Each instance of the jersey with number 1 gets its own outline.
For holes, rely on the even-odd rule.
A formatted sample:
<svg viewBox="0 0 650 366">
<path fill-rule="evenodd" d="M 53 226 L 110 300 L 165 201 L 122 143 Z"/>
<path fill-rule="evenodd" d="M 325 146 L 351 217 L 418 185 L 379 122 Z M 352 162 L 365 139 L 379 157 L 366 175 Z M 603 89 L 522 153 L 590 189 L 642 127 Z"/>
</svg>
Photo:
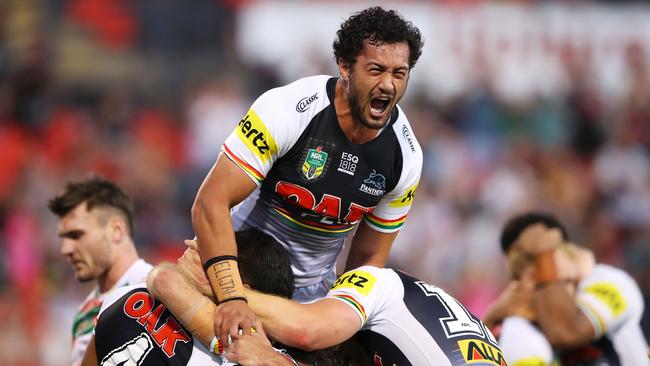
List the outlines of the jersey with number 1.
<svg viewBox="0 0 650 366">
<path fill-rule="evenodd" d="M 224 144 L 222 150 L 226 156 L 241 168 L 260 188 L 231 212 L 235 229 L 254 227 L 276 238 L 289 252 L 297 287 L 313 285 L 331 273 L 346 236 L 361 219 L 377 231 L 388 233 L 399 230 L 407 216 L 421 172 L 422 153 L 404 113 L 397 105 L 393 110 L 387 124 L 375 139 L 363 144 L 356 144 L 349 141 L 340 127 L 333 102 L 337 79 L 326 75 L 300 79 L 286 86 L 270 90 L 258 98 Z"/>
<path fill-rule="evenodd" d="M 454 298 L 441 289 L 426 283 L 399 271 L 368 266 L 363 266 L 342 275 L 335 283 L 327 296 L 341 301 L 351 307 L 360 318 L 362 327 L 355 337 L 373 360 L 375 365 L 415 365 L 420 366 L 431 365 L 442 366 L 447 365 L 506 366 L 506 362 L 494 338 L 485 325 Z"/>
</svg>

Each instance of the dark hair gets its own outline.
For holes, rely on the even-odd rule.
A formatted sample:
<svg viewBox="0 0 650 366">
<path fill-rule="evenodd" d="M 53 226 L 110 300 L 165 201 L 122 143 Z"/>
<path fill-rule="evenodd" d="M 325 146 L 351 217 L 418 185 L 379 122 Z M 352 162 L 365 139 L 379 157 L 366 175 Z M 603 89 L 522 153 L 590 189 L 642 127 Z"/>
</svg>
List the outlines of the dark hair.
<svg viewBox="0 0 650 366">
<path fill-rule="evenodd" d="M 508 251 L 524 230 L 528 227 L 535 224 L 540 223 L 550 229 L 555 228 L 560 229 L 564 241 L 569 241 L 569 236 L 567 230 L 559 221 L 556 217 L 550 214 L 542 212 L 531 212 L 519 215 L 512 218 L 507 222 L 502 231 L 500 239 L 501 246 L 503 253 L 507 253 Z"/>
<path fill-rule="evenodd" d="M 409 69 L 414 67 L 422 52 L 423 41 L 419 29 L 410 22 L 405 20 L 394 10 L 385 10 L 379 6 L 375 6 L 356 13 L 344 21 L 337 33 L 337 37 L 333 43 L 334 55 L 337 62 L 340 58 L 349 65 L 355 64 L 356 57 L 363 47 L 364 40 L 368 40 L 373 45 L 397 43 L 407 41 L 409 48 Z"/>
<path fill-rule="evenodd" d="M 238 265 L 242 281 L 250 286 L 254 289 L 266 293 L 289 298 L 293 295 L 294 279 L 289 257 L 286 251 L 279 242 L 269 235 L 262 232 L 256 229 L 251 228 L 246 230 L 236 232 L 235 235 L 237 246 Z"/>
<path fill-rule="evenodd" d="M 345 361 L 343 356 L 339 351 L 339 345 L 337 345 L 323 349 L 310 351 L 306 351 L 299 348 L 287 346 L 281 343 L 276 341 L 273 346 L 276 348 L 285 350 L 294 360 L 300 363 L 315 366 L 336 366 L 349 365 L 349 363 Z"/>
<path fill-rule="evenodd" d="M 82 203 L 85 202 L 88 210 L 98 207 L 111 207 L 117 209 L 124 217 L 128 225 L 129 234 L 133 235 L 134 230 L 133 209 L 133 204 L 130 198 L 113 182 L 105 178 L 99 176 L 95 176 L 86 180 L 74 182 L 68 182 L 63 192 L 51 199 L 48 203 L 49 210 L 60 218 L 66 215 Z"/>
</svg>

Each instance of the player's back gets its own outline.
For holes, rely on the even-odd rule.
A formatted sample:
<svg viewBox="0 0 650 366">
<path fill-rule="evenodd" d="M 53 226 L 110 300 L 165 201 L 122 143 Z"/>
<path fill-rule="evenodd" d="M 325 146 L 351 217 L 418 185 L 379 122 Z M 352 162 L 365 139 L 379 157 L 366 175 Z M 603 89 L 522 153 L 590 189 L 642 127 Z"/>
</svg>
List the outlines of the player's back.
<svg viewBox="0 0 650 366">
<path fill-rule="evenodd" d="M 482 322 L 454 298 L 441 289 L 419 280 L 400 271 L 364 266 L 345 274 L 338 279 L 327 297 L 339 299 L 352 307 L 363 321 L 363 328 L 354 336 L 377 365 L 493 365 L 505 366 L 506 362 L 494 338 Z"/>
<path fill-rule="evenodd" d="M 129 286 L 118 289 L 108 297 L 102 308 L 95 331 L 95 347 L 98 361 L 100 366 L 108 366 L 130 364 L 142 366 L 156 366 L 165 365 L 172 366 L 217 365 L 225 366 L 234 364 L 211 352 L 203 345 L 186 329 L 181 325 L 165 306 L 153 297 L 142 283 L 140 286 Z"/>
</svg>

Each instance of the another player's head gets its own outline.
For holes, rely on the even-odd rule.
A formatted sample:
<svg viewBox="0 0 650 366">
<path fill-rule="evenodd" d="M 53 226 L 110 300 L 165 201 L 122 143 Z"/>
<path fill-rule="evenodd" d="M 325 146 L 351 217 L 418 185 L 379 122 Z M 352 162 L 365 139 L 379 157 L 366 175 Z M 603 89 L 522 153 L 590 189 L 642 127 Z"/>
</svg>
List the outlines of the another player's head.
<svg viewBox="0 0 650 366">
<path fill-rule="evenodd" d="M 539 223 L 550 229 L 556 228 L 561 231 L 563 240 L 567 243 L 570 239 L 567 230 L 559 221 L 556 217 L 550 214 L 541 212 L 529 212 L 511 218 L 505 225 L 501 233 L 500 242 L 503 253 L 507 255 L 510 250 L 519 238 L 521 234 L 526 228 Z"/>
<path fill-rule="evenodd" d="M 534 225 L 541 224 L 548 229 L 556 229 L 560 232 L 563 243 L 556 252 L 555 259 L 557 269 L 563 278 L 575 279 L 581 277 L 583 273 L 588 272 L 593 264 L 593 253 L 572 243 L 569 237 L 568 232 L 564 225 L 554 216 L 550 214 L 542 212 L 529 212 L 511 218 L 505 225 L 501 233 L 500 242 L 503 253 L 506 255 L 511 276 L 515 279 L 519 279 L 522 275 L 524 270 L 535 260 L 518 249 L 517 242 L 525 231 Z"/>
<path fill-rule="evenodd" d="M 374 129 L 381 129 L 389 120 L 392 110 L 405 92 L 411 69 L 415 66 L 421 54 L 423 42 L 420 32 L 411 22 L 405 20 L 395 10 L 386 10 L 377 6 L 356 13 L 344 21 L 337 33 L 333 46 L 335 59 L 348 93 L 348 99 L 354 119 L 360 122 L 366 127 Z"/>
<path fill-rule="evenodd" d="M 50 211 L 59 217 L 58 233 L 62 240 L 61 254 L 69 260 L 73 267 L 76 279 L 82 282 L 90 281 L 106 276 L 113 266 L 123 258 L 137 256 L 131 237 L 134 227 L 133 220 L 132 201 L 115 183 L 100 177 L 94 177 L 86 180 L 68 183 L 63 192 L 51 199 L 48 204 Z"/>
<path fill-rule="evenodd" d="M 279 242 L 272 237 L 256 229 L 248 229 L 234 233 L 237 245 L 238 265 L 243 283 L 258 291 L 286 298 L 290 298 L 293 294 L 294 282 L 294 278 L 289 257 L 286 251 Z"/>
</svg>

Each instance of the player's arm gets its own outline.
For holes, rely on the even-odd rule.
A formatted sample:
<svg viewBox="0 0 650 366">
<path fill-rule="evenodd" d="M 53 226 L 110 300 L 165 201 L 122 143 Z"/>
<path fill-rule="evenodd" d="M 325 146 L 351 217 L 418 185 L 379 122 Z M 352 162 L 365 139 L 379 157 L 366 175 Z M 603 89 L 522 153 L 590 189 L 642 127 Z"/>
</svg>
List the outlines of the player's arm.
<svg viewBox="0 0 650 366">
<path fill-rule="evenodd" d="M 575 297 L 570 294 L 563 282 L 556 281 L 537 288 L 534 295 L 534 304 L 537 316 L 536 319 L 550 343 L 555 347 L 568 348 L 574 347 L 586 344 L 595 338 L 595 330 L 591 322 L 579 308 L 576 303 Z"/>
<path fill-rule="evenodd" d="M 397 232 L 385 233 L 378 231 L 371 227 L 366 222 L 361 222 L 358 227 L 350 245 L 350 250 L 347 259 L 345 270 L 346 271 L 366 265 L 370 265 L 381 268 L 385 266 L 392 245 L 397 235 Z"/>
<path fill-rule="evenodd" d="M 304 304 L 274 296 L 264 294 L 247 289 L 246 291 L 251 307 L 262 321 L 265 330 L 268 335 L 287 345 L 310 351 L 330 347 L 348 339 L 361 328 L 362 324 L 360 318 L 350 307 L 339 300 L 330 298 L 325 298 L 310 304 Z"/>
<path fill-rule="evenodd" d="M 228 334 L 235 336 L 240 327 L 245 333 L 249 333 L 252 326 L 258 325 L 256 321 L 255 315 L 246 303 L 242 282 L 238 270 L 236 258 L 237 252 L 235 238 L 230 215 L 230 209 L 251 194 L 257 186 L 246 174 L 242 169 L 225 156 L 221 154 L 215 165 L 211 170 L 200 187 L 192 209 L 192 223 L 198 240 L 198 250 L 202 259 L 205 271 L 217 299 L 220 303 L 214 322 L 215 333 L 222 339 L 227 339 Z"/>
<path fill-rule="evenodd" d="M 420 177 L 422 162 L 422 154 L 417 144 L 415 144 L 411 153 L 411 149 L 404 153 L 409 155 L 399 180 L 394 189 L 383 196 L 377 206 L 370 212 L 365 214 L 352 239 L 345 268 L 346 271 L 366 265 L 383 268 L 387 261 L 389 253 L 397 234 L 405 221 L 412 204 Z"/>
<path fill-rule="evenodd" d="M 81 363 L 81 366 L 98 366 L 98 362 L 96 352 L 95 341 L 95 337 L 94 334 L 91 338 Z"/>
<path fill-rule="evenodd" d="M 562 243 L 562 236 L 559 229 L 549 229 L 541 224 L 533 225 L 522 232 L 516 244 L 523 251 L 534 258 L 534 280 L 536 284 L 533 294 L 533 303 L 537 321 L 548 340 L 554 347 L 576 347 L 587 343 L 595 338 L 595 330 L 591 322 L 580 309 L 577 305 L 575 297 L 570 293 L 566 279 L 561 278 L 556 261 L 556 252 Z"/>
</svg>

